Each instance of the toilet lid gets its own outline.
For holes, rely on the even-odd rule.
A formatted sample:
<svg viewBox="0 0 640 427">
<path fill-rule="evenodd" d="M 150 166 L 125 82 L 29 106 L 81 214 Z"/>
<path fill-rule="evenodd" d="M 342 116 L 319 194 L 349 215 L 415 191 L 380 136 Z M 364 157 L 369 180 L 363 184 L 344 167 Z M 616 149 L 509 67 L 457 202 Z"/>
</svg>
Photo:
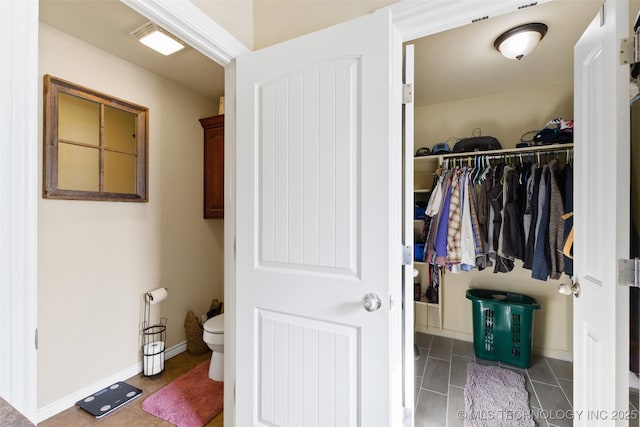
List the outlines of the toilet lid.
<svg viewBox="0 0 640 427">
<path fill-rule="evenodd" d="M 224 314 L 220 314 L 209 319 L 204 323 L 204 330 L 210 333 L 224 333 Z"/>
</svg>

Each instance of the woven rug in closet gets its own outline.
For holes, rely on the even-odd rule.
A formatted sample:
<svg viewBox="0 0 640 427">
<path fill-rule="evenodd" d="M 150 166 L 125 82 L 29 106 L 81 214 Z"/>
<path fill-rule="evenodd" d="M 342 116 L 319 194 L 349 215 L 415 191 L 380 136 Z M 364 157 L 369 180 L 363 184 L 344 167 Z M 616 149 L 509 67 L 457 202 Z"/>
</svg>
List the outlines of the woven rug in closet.
<svg viewBox="0 0 640 427">
<path fill-rule="evenodd" d="M 517 372 L 497 366 L 485 366 L 470 362 L 467 367 L 467 382 L 464 389 L 465 411 L 463 415 L 465 427 L 494 427 L 511 426 L 534 427 L 535 423 L 528 403 L 529 397 L 525 385 L 525 379 L 523 375 Z"/>
</svg>

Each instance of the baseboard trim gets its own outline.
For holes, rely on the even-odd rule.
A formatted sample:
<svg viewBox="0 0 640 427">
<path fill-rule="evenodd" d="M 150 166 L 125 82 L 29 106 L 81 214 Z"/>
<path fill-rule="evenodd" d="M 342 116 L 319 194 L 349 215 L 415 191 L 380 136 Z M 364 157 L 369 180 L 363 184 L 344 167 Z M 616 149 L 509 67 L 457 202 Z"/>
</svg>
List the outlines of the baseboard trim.
<svg viewBox="0 0 640 427">
<path fill-rule="evenodd" d="M 474 334 L 446 329 L 430 328 L 425 329 L 417 326 L 414 331 L 456 339 L 464 341 L 473 342 L 473 335 Z M 533 346 L 535 347 L 531 348 L 531 353 L 545 357 L 567 361 L 572 361 L 572 351 L 569 351 L 551 348 Z"/>
<path fill-rule="evenodd" d="M 142 372 L 142 360 L 134 365 L 124 369 L 108 377 L 85 387 L 43 407 L 37 409 L 37 424 L 74 406 L 77 401 L 97 391 L 107 387 L 116 382 L 120 381 L 124 381 Z M 169 359 L 187 350 L 187 342 L 183 341 L 165 350 L 165 360 Z"/>
<path fill-rule="evenodd" d="M 176 356 L 181 353 L 185 352 L 187 349 L 187 342 L 186 340 L 169 348 L 165 350 L 165 359 L 169 359 Z M 142 368 L 141 366 L 140 370 L 141 372 Z"/>
</svg>

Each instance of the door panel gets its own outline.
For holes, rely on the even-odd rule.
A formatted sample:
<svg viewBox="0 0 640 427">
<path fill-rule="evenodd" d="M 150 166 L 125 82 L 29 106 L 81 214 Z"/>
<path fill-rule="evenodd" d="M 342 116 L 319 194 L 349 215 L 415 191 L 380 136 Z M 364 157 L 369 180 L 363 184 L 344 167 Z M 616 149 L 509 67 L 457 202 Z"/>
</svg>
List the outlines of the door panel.
<svg viewBox="0 0 640 427">
<path fill-rule="evenodd" d="M 357 342 L 358 332 L 356 328 L 308 319 L 303 317 L 287 315 L 267 310 L 258 310 L 258 326 L 261 338 L 258 362 L 262 373 L 258 400 L 261 402 L 259 421 L 276 425 L 324 426 L 329 425 L 343 426 L 354 425 L 357 419 L 357 405 L 354 400 L 357 396 Z"/>
<path fill-rule="evenodd" d="M 237 380 L 236 403 L 237 425 L 372 426 L 391 426 L 391 395 L 401 389 L 402 378 L 393 355 L 401 350 L 392 348 L 392 316 L 399 317 L 398 304 L 390 304 L 401 280 L 401 230 L 398 225 L 401 208 L 401 140 L 392 133 L 392 107 L 392 34 L 389 11 L 383 11 L 237 58 L 237 222 L 236 261 Z M 373 294 L 369 300 L 371 311 L 364 310 L 363 296 Z"/>
<path fill-rule="evenodd" d="M 360 187 L 357 154 L 360 150 L 357 120 L 359 58 L 328 60 L 318 66 L 282 76 L 258 85 L 259 107 L 262 112 L 259 140 L 260 172 L 260 256 L 259 265 L 354 275 L 358 274 L 357 260 L 360 252 L 357 239 L 358 201 Z"/>
<path fill-rule="evenodd" d="M 628 291 L 617 284 L 617 259 L 627 256 L 629 228 L 629 139 L 628 66 L 619 65 L 618 50 L 619 41 L 627 32 L 628 1 L 607 1 L 600 13 L 591 23 L 575 47 L 574 67 L 575 101 L 575 153 L 574 224 L 575 228 L 574 265 L 575 278 L 581 287 L 580 296 L 574 300 L 574 408 L 578 414 L 596 410 L 610 415 L 616 410 L 628 411 Z M 598 425 L 615 425 L 616 421 L 613 416 L 608 416 Z M 575 425 L 587 424 L 589 420 L 586 415 L 573 420 Z"/>
</svg>

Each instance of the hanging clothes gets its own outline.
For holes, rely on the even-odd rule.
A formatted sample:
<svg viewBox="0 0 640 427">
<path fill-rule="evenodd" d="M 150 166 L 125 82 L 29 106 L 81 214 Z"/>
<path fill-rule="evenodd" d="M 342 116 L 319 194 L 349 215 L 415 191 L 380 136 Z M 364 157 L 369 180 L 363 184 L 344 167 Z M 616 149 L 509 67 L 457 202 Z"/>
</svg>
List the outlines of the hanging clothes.
<svg viewBox="0 0 640 427">
<path fill-rule="evenodd" d="M 564 199 L 564 216 L 567 216 L 564 223 L 564 230 L 563 237 L 565 242 L 566 242 L 573 227 L 573 217 L 568 215 L 573 213 L 573 170 L 571 164 L 567 164 L 563 170 L 564 176 L 564 186 L 565 190 Z M 565 254 L 564 257 L 564 273 L 570 276 L 573 276 L 573 259 Z"/>
<path fill-rule="evenodd" d="M 572 206 L 572 172 L 569 164 L 562 169 L 557 159 L 550 159 L 547 164 L 541 164 L 539 155 L 537 163 L 524 162 L 520 156 L 520 161 L 507 164 L 503 161 L 492 165 L 481 157 L 472 164 L 470 159 L 465 166 L 455 164 L 450 168 L 447 162 L 437 178 L 426 210 L 428 218 L 424 227 L 425 251 L 425 262 L 458 273 L 493 266 L 494 273 L 512 271 L 516 260 L 521 260 L 523 267 L 531 270 L 531 276 L 539 280 L 558 279 L 570 264 L 562 252 L 566 234 L 567 222 L 561 218 Z"/>
<path fill-rule="evenodd" d="M 558 183 L 559 168 L 558 161 L 555 159 L 549 162 L 550 180 L 550 197 L 549 228 L 548 233 L 549 239 L 550 269 L 549 277 L 552 279 L 559 279 L 564 269 L 564 256 L 562 251 L 564 242 L 564 221 L 562 217 L 564 213 L 564 203 L 562 199 L 560 187 Z"/>
<path fill-rule="evenodd" d="M 522 198 L 521 172 L 514 169 L 508 171 L 506 191 L 505 193 L 504 208 L 503 214 L 504 218 L 502 249 L 504 256 L 524 260 L 524 244 L 523 207 L 525 202 Z"/>
<path fill-rule="evenodd" d="M 462 271 L 471 271 L 476 265 L 476 246 L 471 215 L 470 187 L 469 187 L 468 183 L 471 176 L 471 170 L 467 169 L 463 174 L 460 182 L 461 186 L 462 214 L 461 241 L 461 252 L 460 267 Z"/>
<path fill-rule="evenodd" d="M 533 166 L 532 174 L 533 172 L 533 185 L 532 196 L 530 201 L 531 217 L 529 229 L 525 249 L 525 256 L 523 264 L 524 268 L 531 270 L 533 265 L 533 261 L 535 249 L 536 231 L 539 213 L 539 203 L 538 203 L 540 188 L 540 184 L 542 177 L 542 168 L 540 164 L 537 164 Z"/>
<path fill-rule="evenodd" d="M 495 261 L 494 268 L 494 273 L 500 272 L 504 273 L 512 271 L 514 267 L 514 261 L 500 255 L 500 235 L 502 228 L 502 213 L 504 206 L 504 189 L 501 181 L 505 167 L 505 164 L 499 164 L 496 168 L 494 179 L 495 184 L 487 194 L 491 208 L 492 222 L 493 226 L 490 230 L 493 245 L 492 250 L 495 252 L 488 254 L 494 256 Z"/>
<path fill-rule="evenodd" d="M 478 267 L 482 266 L 482 269 L 492 266 L 492 260 L 488 257 L 487 253 L 489 250 L 489 243 L 488 234 L 490 217 L 489 219 L 489 203 L 487 197 L 487 193 L 490 187 L 490 182 L 487 178 L 487 174 L 490 173 L 491 168 L 487 168 L 486 173 L 482 171 L 481 181 L 474 186 L 476 194 L 477 203 L 476 207 L 477 211 L 479 231 L 481 242 L 482 251 L 481 260 L 477 261 Z"/>
<path fill-rule="evenodd" d="M 475 188 L 468 180 L 467 185 L 467 189 L 469 193 L 469 203 L 470 215 L 474 247 L 475 263 L 476 267 L 481 271 L 486 268 L 486 264 L 484 254 L 484 244 L 481 232 L 479 219 L 477 214 Z"/>
<path fill-rule="evenodd" d="M 546 281 L 550 273 L 550 262 L 548 228 L 550 200 L 549 182 L 551 176 L 548 165 L 544 165 L 540 185 L 538 201 L 538 209 L 539 209 L 535 235 L 536 237 L 533 261 L 532 270 L 532 277 L 537 279 Z"/>
<path fill-rule="evenodd" d="M 441 210 L 434 244 L 435 258 L 435 264 L 442 266 L 446 266 L 448 231 L 448 226 L 450 206 L 450 202 L 452 190 L 451 185 L 449 185 L 444 197 L 444 199 Z"/>
<path fill-rule="evenodd" d="M 451 194 L 449 202 L 449 212 L 447 238 L 447 246 L 446 265 L 454 272 L 460 272 L 459 266 L 461 258 L 461 238 L 462 216 L 462 209 L 460 185 L 460 178 L 463 170 L 457 169 L 452 178 L 451 185 Z"/>
</svg>

